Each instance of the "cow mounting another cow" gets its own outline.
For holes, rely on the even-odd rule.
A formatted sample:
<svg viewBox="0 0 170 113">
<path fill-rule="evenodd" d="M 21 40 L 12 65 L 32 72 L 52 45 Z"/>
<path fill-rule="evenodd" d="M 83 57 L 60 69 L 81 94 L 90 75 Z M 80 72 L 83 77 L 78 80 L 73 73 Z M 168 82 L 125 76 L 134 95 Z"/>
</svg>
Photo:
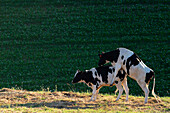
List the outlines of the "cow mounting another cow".
<svg viewBox="0 0 170 113">
<path fill-rule="evenodd" d="M 156 98 L 157 102 L 159 102 L 156 96 L 158 96 L 154 93 L 155 83 L 155 78 L 154 71 L 145 65 L 141 59 L 132 51 L 125 48 L 118 48 L 118 49 L 108 52 L 100 54 L 99 55 L 100 60 L 99 61 L 98 65 L 101 66 L 105 64 L 110 62 L 115 68 L 115 72 L 113 77 L 112 79 L 111 86 L 114 83 L 116 76 L 119 70 L 122 69 L 128 74 L 128 76 L 136 80 L 139 85 L 145 93 L 145 103 L 149 102 L 148 101 L 148 99 L 149 91 L 148 86 L 151 79 L 154 78 L 152 93 L 152 95 Z"/>
</svg>

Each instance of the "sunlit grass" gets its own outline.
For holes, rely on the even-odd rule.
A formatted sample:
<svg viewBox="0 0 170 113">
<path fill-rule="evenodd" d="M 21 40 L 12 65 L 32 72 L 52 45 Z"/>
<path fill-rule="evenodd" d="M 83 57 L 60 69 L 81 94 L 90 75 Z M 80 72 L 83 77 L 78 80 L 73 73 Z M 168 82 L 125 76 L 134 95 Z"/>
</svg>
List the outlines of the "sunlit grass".
<svg viewBox="0 0 170 113">
<path fill-rule="evenodd" d="M 98 113 L 107 112 L 121 112 L 125 113 L 136 112 L 168 112 L 169 110 L 169 105 L 170 101 L 169 97 L 161 97 L 162 101 L 161 103 L 157 103 L 154 97 L 149 97 L 148 102 L 147 104 L 144 104 L 144 97 L 138 96 L 134 96 L 130 95 L 129 97 L 129 101 L 127 103 L 125 100 L 126 96 L 122 95 L 119 101 L 115 101 L 117 96 L 113 95 L 103 94 L 99 94 L 97 100 L 95 101 L 89 101 L 91 97 L 92 93 L 87 92 L 83 93 L 75 92 L 65 92 L 67 91 L 59 92 L 39 91 L 33 92 L 33 91 L 11 90 L 6 88 L 6 90 L 1 89 L 0 101 L 0 111 L 7 112 L 59 112 L 89 112 L 100 112 Z M 11 101 L 6 101 L 9 100 Z"/>
</svg>

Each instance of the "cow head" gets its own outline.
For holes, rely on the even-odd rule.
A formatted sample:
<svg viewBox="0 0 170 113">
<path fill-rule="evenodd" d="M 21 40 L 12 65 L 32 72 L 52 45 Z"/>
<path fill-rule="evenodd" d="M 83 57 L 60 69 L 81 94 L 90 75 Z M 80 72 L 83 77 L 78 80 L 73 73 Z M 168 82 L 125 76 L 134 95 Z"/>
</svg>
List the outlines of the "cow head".
<svg viewBox="0 0 170 113">
<path fill-rule="evenodd" d="M 79 70 L 78 69 L 74 76 L 74 78 L 72 82 L 73 83 L 77 83 L 81 82 L 82 78 L 82 74 L 83 72 Z"/>
<path fill-rule="evenodd" d="M 101 52 L 103 53 L 98 55 L 100 59 L 99 58 L 98 66 L 102 66 L 107 63 L 109 63 L 109 61 L 108 61 L 104 52 Z"/>
</svg>

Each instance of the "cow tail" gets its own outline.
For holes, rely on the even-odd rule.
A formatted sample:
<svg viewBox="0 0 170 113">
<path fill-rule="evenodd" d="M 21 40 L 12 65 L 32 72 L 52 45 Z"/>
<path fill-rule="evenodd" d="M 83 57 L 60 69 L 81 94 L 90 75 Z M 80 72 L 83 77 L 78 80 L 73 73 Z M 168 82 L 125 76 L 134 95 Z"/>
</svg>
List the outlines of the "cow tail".
<svg viewBox="0 0 170 113">
<path fill-rule="evenodd" d="M 152 94 L 155 98 L 158 103 L 159 103 L 160 100 L 161 103 L 161 101 L 160 97 L 156 95 L 154 91 L 155 87 L 155 75 L 153 75 L 153 81 L 154 79 L 153 83 Z M 159 101 L 158 102 L 157 96 L 159 99 Z"/>
</svg>

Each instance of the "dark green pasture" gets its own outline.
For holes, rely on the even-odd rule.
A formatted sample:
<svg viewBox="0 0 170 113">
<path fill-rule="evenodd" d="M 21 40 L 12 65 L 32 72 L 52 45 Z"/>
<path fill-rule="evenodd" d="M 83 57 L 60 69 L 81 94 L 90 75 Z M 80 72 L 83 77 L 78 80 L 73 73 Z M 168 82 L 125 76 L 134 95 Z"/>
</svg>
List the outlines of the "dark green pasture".
<svg viewBox="0 0 170 113">
<path fill-rule="evenodd" d="M 168 0 L 154 0 L 150 1 L 146 0 L 129 0 L 125 1 L 121 0 L 60 0 L 4 0 L 0 2 L 0 82 L 0 88 L 19 88 L 27 90 L 39 90 L 48 89 L 52 91 L 56 90 L 61 91 L 68 91 L 72 90 L 78 92 L 86 92 L 92 90 L 83 84 L 71 84 L 71 82 L 77 69 L 86 70 L 97 66 L 99 58 L 98 57 L 98 53 L 104 51 L 111 51 L 119 47 L 125 47 L 135 52 L 142 59 L 144 63 L 155 71 L 156 81 L 156 86 L 155 93 L 161 96 L 170 96 L 170 40 L 170 34 L 169 36 L 170 28 L 169 26 L 170 22 L 170 5 Z M 143 95 L 143 92 L 135 81 L 128 77 L 128 83 L 131 95 Z M 105 87 L 100 90 L 100 92 L 110 94 L 115 91 L 115 87 Z M 152 80 L 150 84 L 150 89 L 152 89 Z"/>
</svg>

